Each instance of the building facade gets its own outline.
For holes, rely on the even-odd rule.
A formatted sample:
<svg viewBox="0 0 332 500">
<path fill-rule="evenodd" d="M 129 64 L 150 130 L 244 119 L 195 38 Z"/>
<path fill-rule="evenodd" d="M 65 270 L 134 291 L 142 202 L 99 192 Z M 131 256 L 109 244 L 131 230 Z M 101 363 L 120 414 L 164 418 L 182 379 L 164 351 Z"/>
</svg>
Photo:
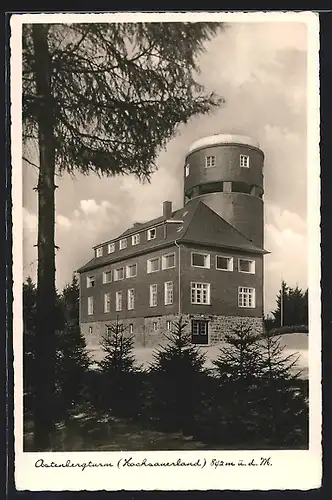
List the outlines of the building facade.
<svg viewBox="0 0 332 500">
<path fill-rule="evenodd" d="M 218 343 L 228 331 L 232 329 L 241 317 L 258 329 L 262 329 L 263 307 L 263 257 L 266 252 L 263 247 L 263 169 L 264 155 L 255 141 L 249 137 L 219 134 L 198 140 L 190 148 L 184 164 L 184 207 L 173 212 L 171 201 L 164 201 L 161 216 L 145 223 L 137 223 L 113 240 L 107 241 L 94 247 L 94 257 L 78 270 L 80 277 L 80 316 L 81 328 L 89 346 L 96 347 L 110 324 L 117 319 L 126 326 L 128 333 L 134 335 L 136 346 L 152 347 L 162 343 L 168 330 L 172 329 L 174 321 L 182 316 L 193 343 L 207 345 Z"/>
</svg>

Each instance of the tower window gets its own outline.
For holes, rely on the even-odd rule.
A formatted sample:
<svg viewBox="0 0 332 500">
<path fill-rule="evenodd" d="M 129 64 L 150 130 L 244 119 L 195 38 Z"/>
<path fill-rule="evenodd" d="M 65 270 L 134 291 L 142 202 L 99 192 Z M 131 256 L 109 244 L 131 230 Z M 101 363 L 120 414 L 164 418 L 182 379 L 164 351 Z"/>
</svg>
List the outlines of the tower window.
<svg viewBox="0 0 332 500">
<path fill-rule="evenodd" d="M 190 172 L 190 166 L 191 165 L 187 164 L 185 166 L 185 177 L 188 177 Z"/>
<path fill-rule="evenodd" d="M 250 168 L 249 167 L 249 156 L 247 155 L 240 155 L 240 167 Z"/>
<path fill-rule="evenodd" d="M 254 274 L 255 274 L 255 262 L 254 260 L 244 259 L 239 259 L 238 264 L 238 268 L 239 272 Z"/>
<path fill-rule="evenodd" d="M 241 307 L 251 308 L 255 308 L 255 288 L 242 287 L 238 287 L 238 306 Z"/>
<path fill-rule="evenodd" d="M 205 168 L 211 168 L 216 166 L 216 157 L 214 156 L 206 156 L 205 159 Z"/>
</svg>

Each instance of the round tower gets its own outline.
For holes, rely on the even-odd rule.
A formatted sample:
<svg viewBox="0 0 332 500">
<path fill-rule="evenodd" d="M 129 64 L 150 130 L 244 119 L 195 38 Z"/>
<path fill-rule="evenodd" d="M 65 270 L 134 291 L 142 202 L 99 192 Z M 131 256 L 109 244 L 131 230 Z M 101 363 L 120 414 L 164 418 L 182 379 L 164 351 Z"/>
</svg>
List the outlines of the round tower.
<svg viewBox="0 0 332 500">
<path fill-rule="evenodd" d="M 185 161 L 184 176 L 184 203 L 187 204 L 198 198 L 239 231 L 257 246 L 263 248 L 264 241 L 263 220 L 263 174 L 264 154 L 255 140 L 248 136 L 228 134 L 217 134 L 196 140 L 190 147 Z"/>
</svg>

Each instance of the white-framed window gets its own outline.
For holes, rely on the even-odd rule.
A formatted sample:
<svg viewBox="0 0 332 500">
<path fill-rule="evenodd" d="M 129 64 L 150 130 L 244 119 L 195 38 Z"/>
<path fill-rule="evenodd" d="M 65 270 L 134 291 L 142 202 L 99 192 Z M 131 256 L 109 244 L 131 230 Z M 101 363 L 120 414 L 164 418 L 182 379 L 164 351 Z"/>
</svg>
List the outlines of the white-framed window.
<svg viewBox="0 0 332 500">
<path fill-rule="evenodd" d="M 104 296 L 104 313 L 109 313 L 111 309 L 111 294 L 109 293 L 105 293 Z"/>
<path fill-rule="evenodd" d="M 164 283 L 164 299 L 165 305 L 169 305 L 173 304 L 173 282 L 171 281 L 169 281 Z"/>
<path fill-rule="evenodd" d="M 116 294 L 116 310 L 117 312 L 122 310 L 122 291 L 117 291 Z"/>
<path fill-rule="evenodd" d="M 190 172 L 190 165 L 187 163 L 185 166 L 185 177 L 188 177 Z"/>
<path fill-rule="evenodd" d="M 233 257 L 222 255 L 217 255 L 216 258 L 216 269 L 218 270 L 229 271 L 233 271 Z"/>
<path fill-rule="evenodd" d="M 196 252 L 192 252 L 191 255 L 191 266 L 193 267 L 210 268 L 210 254 Z"/>
<path fill-rule="evenodd" d="M 149 301 L 150 307 L 156 307 L 157 305 L 157 284 L 153 284 L 149 286 Z"/>
<path fill-rule="evenodd" d="M 238 268 L 239 272 L 246 273 L 255 274 L 255 262 L 254 260 L 238 258 Z"/>
<path fill-rule="evenodd" d="M 158 330 L 158 322 L 153 322 L 153 330 L 156 331 Z"/>
<path fill-rule="evenodd" d="M 120 267 L 114 270 L 114 281 L 124 280 L 124 267 Z"/>
<path fill-rule="evenodd" d="M 128 310 L 133 310 L 134 308 L 135 297 L 135 293 L 134 289 L 128 289 L 127 292 L 127 304 Z"/>
<path fill-rule="evenodd" d="M 87 288 L 94 287 L 95 285 L 95 276 L 87 276 L 86 283 Z"/>
<path fill-rule="evenodd" d="M 88 298 L 88 315 L 93 315 L 94 305 L 93 301 L 93 297 L 91 296 L 89 297 Z"/>
<path fill-rule="evenodd" d="M 135 246 L 133 245 L 138 245 L 140 242 L 140 234 L 134 234 L 136 235 L 132 235 L 132 245 Z"/>
<path fill-rule="evenodd" d="M 166 328 L 169 332 L 171 329 L 171 322 L 172 321 L 168 320 L 166 322 Z"/>
<path fill-rule="evenodd" d="M 97 258 L 102 257 L 103 251 L 102 247 L 98 247 L 97 249 L 96 247 L 95 253 Z"/>
<path fill-rule="evenodd" d="M 202 304 L 209 305 L 210 303 L 210 283 L 191 282 L 191 303 L 194 304 Z"/>
<path fill-rule="evenodd" d="M 120 238 L 119 245 L 119 249 L 121 250 L 127 248 L 127 239 L 125 238 L 121 239 Z"/>
<path fill-rule="evenodd" d="M 138 276 L 137 275 L 137 264 L 135 263 L 136 264 L 127 265 L 126 268 L 126 278 L 130 278 Z"/>
<path fill-rule="evenodd" d="M 87 331 L 89 331 L 89 335 L 92 335 L 93 331 L 93 330 L 92 326 L 89 326 L 89 330 Z"/>
<path fill-rule="evenodd" d="M 175 266 L 175 254 L 174 252 L 162 256 L 162 267 L 163 271 L 165 269 L 174 268 Z"/>
<path fill-rule="evenodd" d="M 216 166 L 216 156 L 206 156 L 205 159 L 205 168 L 211 168 Z"/>
<path fill-rule="evenodd" d="M 255 288 L 243 287 L 238 287 L 238 305 L 239 307 L 250 308 L 255 308 Z"/>
<path fill-rule="evenodd" d="M 113 253 L 115 250 L 115 243 L 109 243 L 108 246 L 108 254 Z"/>
<path fill-rule="evenodd" d="M 151 228 L 147 230 L 147 238 L 148 240 L 152 240 L 156 238 L 156 228 Z"/>
<path fill-rule="evenodd" d="M 131 322 L 129 325 L 129 334 L 133 334 L 134 328 L 133 330 L 133 325 Z"/>
<path fill-rule="evenodd" d="M 112 281 L 112 271 L 110 270 L 108 271 L 104 271 L 103 274 L 103 282 L 104 284 L 109 283 Z"/>
<path fill-rule="evenodd" d="M 151 273 L 159 271 L 160 267 L 160 258 L 158 257 L 154 258 L 152 258 L 147 260 L 147 273 Z"/>
<path fill-rule="evenodd" d="M 240 167 L 249 168 L 249 156 L 247 155 L 240 155 Z"/>
</svg>

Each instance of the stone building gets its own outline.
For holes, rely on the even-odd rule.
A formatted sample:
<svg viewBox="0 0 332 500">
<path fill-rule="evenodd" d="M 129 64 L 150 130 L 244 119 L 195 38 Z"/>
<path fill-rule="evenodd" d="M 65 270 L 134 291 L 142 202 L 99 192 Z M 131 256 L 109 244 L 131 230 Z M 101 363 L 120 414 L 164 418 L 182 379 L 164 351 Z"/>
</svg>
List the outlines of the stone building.
<svg viewBox="0 0 332 500">
<path fill-rule="evenodd" d="M 218 134 L 198 140 L 192 144 L 185 159 L 184 172 L 184 207 L 173 211 L 171 201 L 164 201 L 161 216 L 144 223 L 136 223 L 116 238 L 96 245 L 92 259 L 78 270 L 80 277 L 80 320 L 82 330 L 89 346 L 97 345 L 108 326 L 118 318 L 135 337 L 136 346 L 152 347 L 162 342 L 164 333 L 172 328 L 172 322 L 181 316 L 185 321 L 193 343 L 207 345 L 218 343 L 226 333 L 241 317 L 257 328 L 262 328 L 263 308 L 263 257 L 266 252 L 263 247 L 263 171 L 264 155 L 256 141 L 246 136 Z"/>
</svg>

